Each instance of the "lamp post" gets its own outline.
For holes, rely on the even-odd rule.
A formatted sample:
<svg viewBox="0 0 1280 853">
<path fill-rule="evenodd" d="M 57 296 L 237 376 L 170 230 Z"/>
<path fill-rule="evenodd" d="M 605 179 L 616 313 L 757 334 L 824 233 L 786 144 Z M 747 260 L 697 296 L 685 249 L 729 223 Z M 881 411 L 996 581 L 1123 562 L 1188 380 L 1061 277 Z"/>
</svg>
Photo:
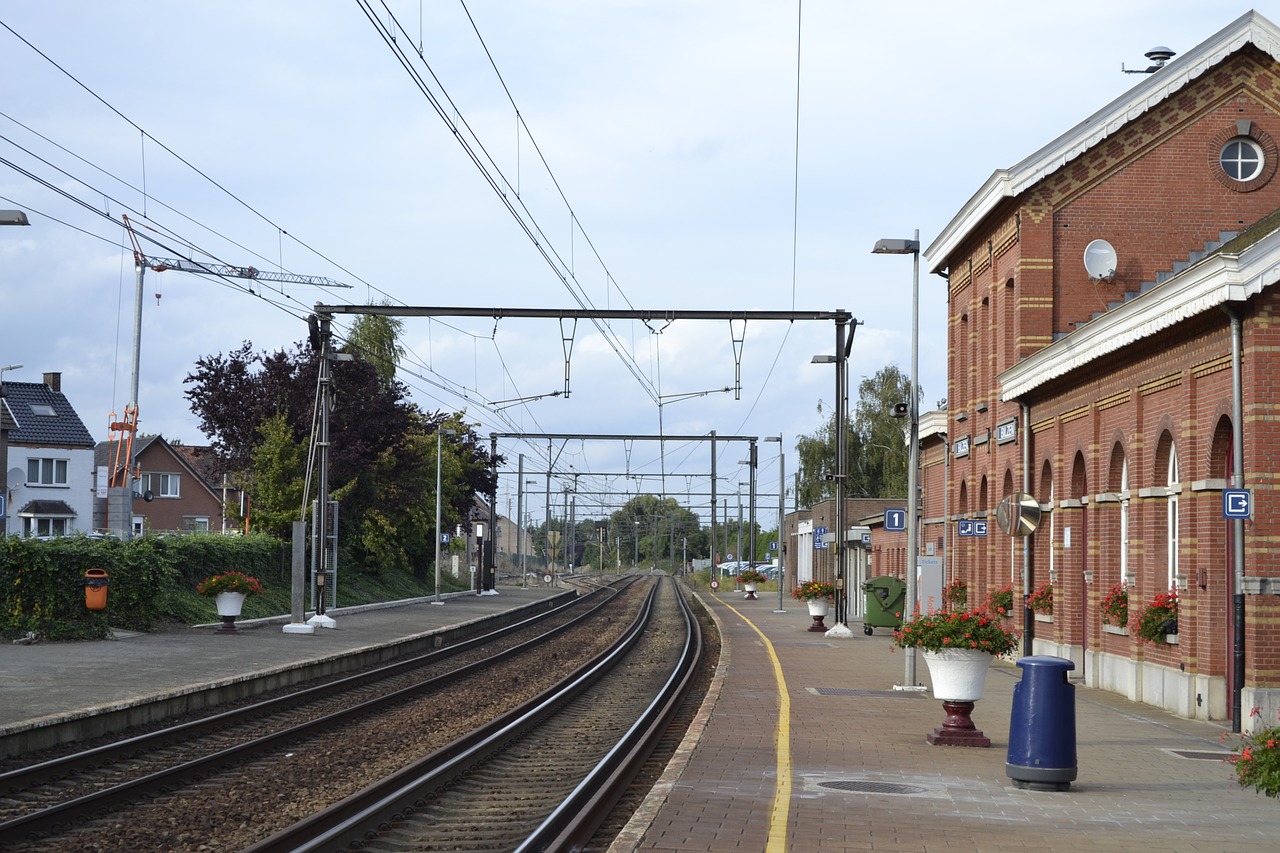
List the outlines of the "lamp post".
<svg viewBox="0 0 1280 853">
<path fill-rule="evenodd" d="M 8 459 L 8 451 L 7 430 L 4 425 L 5 411 L 3 377 L 4 372 L 23 368 L 22 364 L 12 364 L 0 368 L 0 539 L 8 532 L 7 507 L 8 485 L 7 481 Z M 0 210 L 0 225 L 29 226 L 30 222 L 25 212 L 20 210 Z"/>
<path fill-rule="evenodd" d="M 7 472 L 8 468 L 8 428 L 4 422 L 8 411 L 7 405 L 4 401 L 5 396 L 3 376 L 5 372 L 23 368 L 23 364 L 12 364 L 0 367 L 0 538 L 7 534 L 8 530 L 7 500 L 8 496 Z M 22 213 L 19 211 L 4 211 L 3 214 L 14 213 Z"/>
<path fill-rule="evenodd" d="M 911 254 L 913 259 L 912 318 L 911 345 L 911 368 L 908 403 L 909 435 L 908 501 L 906 526 L 908 562 L 906 576 L 906 597 L 904 618 L 914 617 L 917 603 L 918 503 L 919 436 L 918 383 L 919 266 L 920 254 L 919 232 L 917 228 L 912 239 L 882 239 L 877 241 L 873 249 L 875 254 Z M 905 653 L 904 687 L 910 688 L 915 685 L 916 663 L 914 648 L 906 648 Z"/>
<path fill-rule="evenodd" d="M 529 536 L 529 525 L 526 517 L 527 513 L 520 511 L 520 536 L 524 546 L 519 548 L 520 552 L 520 563 L 522 575 L 522 586 L 527 587 L 527 552 L 532 547 Z M 531 479 L 522 479 L 522 492 L 524 486 L 536 486 L 538 481 Z M 521 469 L 523 471 L 523 453 L 520 457 Z"/>
<path fill-rule="evenodd" d="M 441 547 L 442 542 L 441 521 L 442 461 L 442 437 L 446 434 L 453 436 L 457 436 L 457 430 L 440 427 L 437 431 L 437 470 L 435 516 L 435 595 L 432 604 L 443 605 L 441 594 L 442 575 L 441 570 Z"/>
<path fill-rule="evenodd" d="M 764 437 L 765 442 L 779 442 L 779 493 L 777 533 L 778 537 L 778 546 L 777 550 L 778 566 L 777 584 L 778 588 L 778 606 L 774 613 L 786 613 L 783 604 L 783 590 L 785 578 L 785 561 L 784 557 L 785 549 L 784 519 L 785 515 L 785 461 L 783 449 L 783 435 L 775 437 Z"/>
<path fill-rule="evenodd" d="M 825 635 L 831 637 L 851 637 L 852 633 L 846 624 L 849 592 L 845 584 L 845 507 L 847 487 L 846 439 L 847 397 L 846 366 L 853 339 L 853 330 L 846 336 L 846 320 L 836 320 L 836 346 L 834 355 L 814 355 L 811 363 L 831 363 L 835 364 L 836 384 L 835 428 L 836 432 L 835 469 L 832 476 L 835 482 L 836 507 L 834 515 L 835 537 L 835 624 Z"/>
</svg>

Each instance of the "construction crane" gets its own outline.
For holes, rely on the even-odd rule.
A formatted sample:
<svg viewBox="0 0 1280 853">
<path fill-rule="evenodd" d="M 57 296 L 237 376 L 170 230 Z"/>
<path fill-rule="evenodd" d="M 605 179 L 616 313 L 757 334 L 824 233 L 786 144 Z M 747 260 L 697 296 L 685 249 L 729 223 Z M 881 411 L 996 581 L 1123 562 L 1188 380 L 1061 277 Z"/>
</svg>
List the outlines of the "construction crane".
<svg viewBox="0 0 1280 853">
<path fill-rule="evenodd" d="M 242 267 L 169 258 L 144 257 L 142 261 L 147 268 L 157 272 L 172 270 L 221 277 L 231 277 L 288 284 L 296 284 L 335 288 L 350 288 L 350 285 L 328 278 L 283 272 L 276 272 L 259 270 L 253 267 Z M 135 259 L 138 253 L 135 243 Z"/>
<path fill-rule="evenodd" d="M 334 288 L 350 288 L 351 286 L 328 278 L 259 270 L 251 266 L 242 267 L 180 259 L 149 257 L 143 252 L 133 224 L 127 215 L 122 215 L 124 226 L 129 235 L 135 260 L 136 282 L 131 395 L 122 420 L 118 420 L 115 412 L 110 413 L 110 426 L 108 487 L 123 488 L 129 485 L 131 469 L 137 468 L 132 451 L 137 429 L 142 307 L 143 295 L 143 278 L 147 268 L 157 272 L 173 270 L 205 275 Z M 141 473 L 135 470 L 132 475 L 136 477 Z"/>
</svg>

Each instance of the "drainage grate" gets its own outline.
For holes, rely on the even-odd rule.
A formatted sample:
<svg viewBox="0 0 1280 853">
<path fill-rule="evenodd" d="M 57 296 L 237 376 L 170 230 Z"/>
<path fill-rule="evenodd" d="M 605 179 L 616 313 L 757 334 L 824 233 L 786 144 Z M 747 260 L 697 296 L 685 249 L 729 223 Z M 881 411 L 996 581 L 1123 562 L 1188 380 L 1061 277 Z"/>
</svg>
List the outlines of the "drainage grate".
<svg viewBox="0 0 1280 853">
<path fill-rule="evenodd" d="M 818 695 L 827 696 L 878 698 L 913 697 L 924 694 L 914 691 L 878 690 L 847 688 L 839 688 L 819 687 L 810 689 Z"/>
<path fill-rule="evenodd" d="M 1183 750 L 1177 750 L 1171 749 L 1166 751 L 1180 758 L 1196 760 L 1207 760 L 1222 761 L 1228 758 L 1232 753 L 1226 752 Z"/>
<path fill-rule="evenodd" d="M 820 787 L 849 792 L 898 795 L 908 795 L 926 793 L 929 789 L 923 787 L 901 783 L 852 780 L 843 781 L 821 782 Z"/>
</svg>

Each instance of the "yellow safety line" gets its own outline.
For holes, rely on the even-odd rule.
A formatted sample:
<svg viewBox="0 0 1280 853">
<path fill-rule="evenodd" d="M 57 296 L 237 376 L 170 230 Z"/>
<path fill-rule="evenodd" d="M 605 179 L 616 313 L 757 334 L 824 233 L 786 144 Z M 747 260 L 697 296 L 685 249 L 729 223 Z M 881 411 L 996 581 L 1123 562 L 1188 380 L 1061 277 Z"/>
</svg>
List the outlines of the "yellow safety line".
<svg viewBox="0 0 1280 853">
<path fill-rule="evenodd" d="M 766 853 L 785 853 L 792 782 L 792 775 L 789 734 L 791 729 L 790 716 L 790 701 L 781 665 L 773 645 L 765 634 L 748 618 L 721 598 L 717 595 L 717 600 L 745 622 L 761 638 L 772 664 L 778 693 L 779 709 L 775 736 L 776 752 L 776 777 L 775 794 L 772 805 Z"/>
</svg>

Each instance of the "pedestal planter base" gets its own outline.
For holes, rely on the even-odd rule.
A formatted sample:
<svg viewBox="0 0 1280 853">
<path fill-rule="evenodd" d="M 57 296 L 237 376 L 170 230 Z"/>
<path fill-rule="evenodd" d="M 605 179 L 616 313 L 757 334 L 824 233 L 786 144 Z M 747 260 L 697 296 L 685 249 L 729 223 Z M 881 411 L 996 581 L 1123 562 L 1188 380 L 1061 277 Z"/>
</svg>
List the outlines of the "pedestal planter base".
<svg viewBox="0 0 1280 853">
<path fill-rule="evenodd" d="M 829 629 L 824 625 L 825 613 L 820 614 L 811 614 L 813 621 L 811 625 L 807 630 L 810 632 L 825 632 Z"/>
<path fill-rule="evenodd" d="M 237 634 L 240 632 L 234 623 L 238 617 L 234 615 L 222 615 L 222 623 L 215 632 L 222 634 Z"/>
<path fill-rule="evenodd" d="M 981 731 L 976 729 L 970 716 L 975 706 L 975 702 L 943 700 L 943 708 L 948 714 L 942 725 L 926 736 L 927 742 L 933 745 L 946 745 L 989 748 L 992 742 Z"/>
</svg>

